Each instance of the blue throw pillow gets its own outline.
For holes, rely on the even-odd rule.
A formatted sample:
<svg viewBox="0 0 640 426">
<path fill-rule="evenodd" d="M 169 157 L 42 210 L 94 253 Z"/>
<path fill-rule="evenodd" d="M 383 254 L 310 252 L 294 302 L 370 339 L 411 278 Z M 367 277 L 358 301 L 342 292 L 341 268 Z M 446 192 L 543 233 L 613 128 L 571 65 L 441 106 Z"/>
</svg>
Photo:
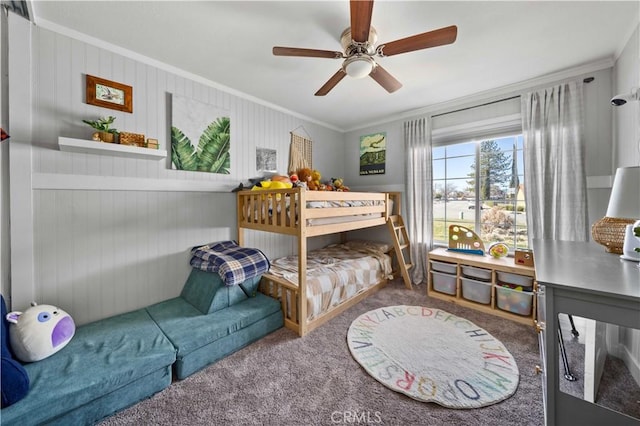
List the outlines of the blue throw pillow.
<svg viewBox="0 0 640 426">
<path fill-rule="evenodd" d="M 29 389 L 29 378 L 23 366 L 13 358 L 9 344 L 9 327 L 6 319 L 7 311 L 4 298 L 0 294 L 1 304 L 1 328 L 0 332 L 1 348 L 0 380 L 1 396 L 1 407 L 4 408 L 16 402 L 25 397 Z"/>
</svg>

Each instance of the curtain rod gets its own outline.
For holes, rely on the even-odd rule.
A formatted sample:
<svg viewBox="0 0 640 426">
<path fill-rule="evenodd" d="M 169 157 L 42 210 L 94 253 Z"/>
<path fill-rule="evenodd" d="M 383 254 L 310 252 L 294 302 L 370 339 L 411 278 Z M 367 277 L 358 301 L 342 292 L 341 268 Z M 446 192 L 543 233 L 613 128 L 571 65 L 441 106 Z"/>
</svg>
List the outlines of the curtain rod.
<svg viewBox="0 0 640 426">
<path fill-rule="evenodd" d="M 489 105 L 518 98 L 522 95 L 516 95 L 514 96 L 484 103 L 451 111 L 433 115 L 431 116 L 432 118 L 449 114 L 463 111 L 475 108 Z M 595 80 L 595 77 L 588 77 L 583 79 L 583 82 L 587 84 Z"/>
<path fill-rule="evenodd" d="M 520 95 L 516 95 L 511 97 L 505 98 L 476 105 L 455 110 L 442 113 L 433 115 L 431 116 L 432 118 L 449 114 L 463 111 L 480 107 L 493 104 L 518 98 L 520 98 Z"/>
</svg>

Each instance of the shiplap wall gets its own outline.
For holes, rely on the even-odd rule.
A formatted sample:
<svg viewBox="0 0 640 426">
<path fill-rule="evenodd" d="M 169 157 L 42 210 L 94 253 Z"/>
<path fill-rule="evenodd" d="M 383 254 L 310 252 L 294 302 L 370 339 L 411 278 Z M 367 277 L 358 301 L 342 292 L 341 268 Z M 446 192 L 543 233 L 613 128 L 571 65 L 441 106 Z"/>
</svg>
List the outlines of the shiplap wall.
<svg viewBox="0 0 640 426">
<path fill-rule="evenodd" d="M 30 158 L 17 157 L 16 170 L 23 166 L 31 170 L 32 211 L 28 211 L 29 202 L 13 203 L 14 214 L 32 218 L 33 242 L 12 234 L 12 253 L 31 251 L 33 269 L 33 283 L 13 281 L 13 285 L 22 287 L 13 300 L 13 309 L 24 309 L 31 300 L 60 305 L 80 324 L 137 308 L 178 295 L 190 270 L 188 263 L 190 247 L 213 241 L 236 238 L 235 195 L 228 191 L 249 178 L 259 176 L 255 166 L 255 147 L 277 149 L 278 170 L 286 172 L 290 131 L 303 126 L 298 132 L 308 133 L 314 141 L 314 166 L 329 175 L 340 175 L 343 166 L 342 157 L 343 134 L 313 121 L 225 91 L 216 84 L 150 64 L 134 55 L 130 57 L 39 27 L 24 28 L 25 22 L 11 24 L 19 35 L 30 34 L 31 42 L 20 41 L 31 48 L 30 69 L 24 69 L 23 77 L 31 74 L 31 99 L 13 99 L 22 106 L 30 102 L 31 117 L 10 117 L 18 125 L 31 126 Z M 161 148 L 170 152 L 169 131 L 171 112 L 171 94 L 179 94 L 228 110 L 231 118 L 231 175 L 224 175 L 171 170 L 169 160 L 146 160 L 58 151 L 58 135 L 89 140 L 93 130 L 80 120 L 116 115 L 115 128 L 159 139 Z M 84 104 L 85 73 L 133 86 L 133 115 Z M 295 252 L 295 240 L 289 237 L 249 231 L 246 244 L 261 248 L 270 258 Z M 129 191 L 113 190 L 113 179 L 127 179 L 133 188 Z M 151 180 L 166 182 L 168 191 L 144 185 Z M 93 183 L 88 190 L 82 185 L 89 180 Z M 323 244 L 328 239 L 319 239 L 313 245 Z"/>
</svg>

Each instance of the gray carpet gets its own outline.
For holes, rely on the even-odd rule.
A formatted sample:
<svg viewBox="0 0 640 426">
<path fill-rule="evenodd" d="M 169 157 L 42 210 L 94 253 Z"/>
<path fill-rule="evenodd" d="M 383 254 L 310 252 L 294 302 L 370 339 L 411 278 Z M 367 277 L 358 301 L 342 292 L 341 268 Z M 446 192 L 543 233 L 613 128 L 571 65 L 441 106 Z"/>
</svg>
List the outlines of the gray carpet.
<svg viewBox="0 0 640 426">
<path fill-rule="evenodd" d="M 175 382 L 166 390 L 105 420 L 102 426 L 142 424 L 167 425 L 313 425 L 350 424 L 421 425 L 542 425 L 544 420 L 540 377 L 533 370 L 539 362 L 537 338 L 533 328 L 435 299 L 427 299 L 424 285 L 413 291 L 405 289 L 400 280 L 394 282 L 303 338 L 286 329 L 281 329 L 184 380 Z M 376 308 L 402 304 L 439 308 L 472 321 L 502 341 L 516 360 L 520 373 L 519 387 L 511 398 L 488 407 L 466 410 L 447 409 L 431 403 L 419 402 L 385 387 L 367 374 L 351 356 L 346 343 L 346 334 L 351 322 L 361 314 Z"/>
</svg>

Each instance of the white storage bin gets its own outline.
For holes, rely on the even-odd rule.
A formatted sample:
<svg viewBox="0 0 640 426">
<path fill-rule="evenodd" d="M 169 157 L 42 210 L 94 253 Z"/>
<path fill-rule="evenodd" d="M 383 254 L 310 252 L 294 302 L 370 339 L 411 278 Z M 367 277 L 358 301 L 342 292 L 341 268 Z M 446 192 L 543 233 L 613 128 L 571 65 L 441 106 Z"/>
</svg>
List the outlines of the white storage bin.
<svg viewBox="0 0 640 426">
<path fill-rule="evenodd" d="M 462 265 L 462 271 L 463 275 L 474 279 L 486 281 L 491 281 L 491 272 L 493 271 L 487 269 L 470 266 L 466 266 Z"/>
<path fill-rule="evenodd" d="M 445 293 L 451 295 L 456 295 L 456 275 L 454 275 L 432 271 L 432 277 L 433 289 L 438 292 Z"/>
<path fill-rule="evenodd" d="M 464 299 L 465 299 L 484 304 L 489 304 L 491 301 L 491 290 L 492 284 L 490 283 L 480 281 L 467 278 L 461 278 L 462 286 L 462 295 Z"/>
<path fill-rule="evenodd" d="M 532 311 L 533 292 L 529 291 L 522 291 L 514 290 L 506 287 L 496 286 L 497 294 L 497 305 L 500 309 L 521 315 L 526 316 L 530 315 Z"/>
<path fill-rule="evenodd" d="M 517 286 L 528 287 L 532 287 L 533 283 L 533 278 L 531 277 L 510 273 L 505 272 L 497 271 L 497 281 L 500 283 L 511 284 Z"/>
<path fill-rule="evenodd" d="M 451 263 L 436 261 L 431 261 L 432 265 L 432 269 L 435 271 L 451 274 L 456 274 L 457 272 L 457 266 L 455 263 Z"/>
</svg>

